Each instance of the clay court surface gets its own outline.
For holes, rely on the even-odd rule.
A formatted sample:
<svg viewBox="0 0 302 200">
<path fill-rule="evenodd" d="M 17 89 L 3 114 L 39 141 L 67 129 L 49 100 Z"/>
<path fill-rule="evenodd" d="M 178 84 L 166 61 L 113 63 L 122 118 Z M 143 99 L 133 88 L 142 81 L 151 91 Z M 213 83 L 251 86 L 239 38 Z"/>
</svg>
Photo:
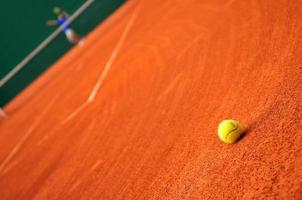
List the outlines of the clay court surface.
<svg viewBox="0 0 302 200">
<path fill-rule="evenodd" d="M 302 1 L 268 0 L 264 1 L 185 0 L 178 1 L 146 0 L 137 1 L 133 0 L 125 4 L 112 16 L 87 36 L 83 45 L 77 45 L 5 108 L 9 118 L 0 121 L 0 189 L 1 199 L 212 199 L 302 199 L 302 19 Z M 245 125 L 246 135 L 234 145 L 223 144 L 217 137 L 217 126 L 220 121 L 229 118 L 237 119 Z"/>
</svg>

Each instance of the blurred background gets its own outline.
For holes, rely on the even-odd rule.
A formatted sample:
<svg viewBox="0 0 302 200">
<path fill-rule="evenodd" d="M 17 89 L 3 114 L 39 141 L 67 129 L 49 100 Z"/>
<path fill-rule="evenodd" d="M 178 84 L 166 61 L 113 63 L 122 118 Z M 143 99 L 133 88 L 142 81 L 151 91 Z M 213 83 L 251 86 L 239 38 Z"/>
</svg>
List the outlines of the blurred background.
<svg viewBox="0 0 302 200">
<path fill-rule="evenodd" d="M 50 19 L 56 19 L 56 15 L 52 11 L 57 6 L 71 15 L 86 2 L 83 0 L 70 0 L 66 1 L 58 0 L 29 0 L 25 1 L 5 1 L 1 3 L 0 12 L 0 27 L 0 53 L 1 57 L 0 62 L 0 80 L 14 68 L 43 41 L 58 28 L 58 26 L 50 27 L 46 27 L 46 21 Z M 11 79 L 4 85 L 0 89 L 0 108 L 6 104 L 28 85 L 67 51 L 73 46 L 66 39 L 64 33 L 61 33 L 53 40 L 36 56 Z M 92 4 L 71 23 L 71 26 L 79 35 L 84 36 L 105 19 L 126 1 L 124 0 L 94 0 Z"/>
</svg>

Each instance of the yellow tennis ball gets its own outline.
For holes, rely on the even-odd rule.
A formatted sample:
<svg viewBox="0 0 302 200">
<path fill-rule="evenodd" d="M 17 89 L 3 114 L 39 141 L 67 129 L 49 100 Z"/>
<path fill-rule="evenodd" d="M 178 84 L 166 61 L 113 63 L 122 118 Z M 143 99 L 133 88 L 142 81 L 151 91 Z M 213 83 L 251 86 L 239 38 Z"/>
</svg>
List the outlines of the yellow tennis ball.
<svg viewBox="0 0 302 200">
<path fill-rule="evenodd" d="M 239 122 L 235 120 L 225 120 L 221 122 L 218 127 L 218 135 L 221 140 L 226 143 L 233 143 L 237 141 L 243 133 L 243 131 Z"/>
</svg>

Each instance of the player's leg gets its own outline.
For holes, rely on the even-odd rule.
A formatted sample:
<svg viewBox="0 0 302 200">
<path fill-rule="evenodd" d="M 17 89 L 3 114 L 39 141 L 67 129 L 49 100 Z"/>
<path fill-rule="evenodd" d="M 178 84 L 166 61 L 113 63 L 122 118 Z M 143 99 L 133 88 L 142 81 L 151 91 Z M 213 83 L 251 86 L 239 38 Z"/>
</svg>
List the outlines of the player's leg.
<svg viewBox="0 0 302 200">
<path fill-rule="evenodd" d="M 69 29 L 65 31 L 66 36 L 67 38 L 70 43 L 75 44 L 79 42 L 80 42 L 81 38 L 80 36 L 75 33 L 72 29 Z"/>
</svg>

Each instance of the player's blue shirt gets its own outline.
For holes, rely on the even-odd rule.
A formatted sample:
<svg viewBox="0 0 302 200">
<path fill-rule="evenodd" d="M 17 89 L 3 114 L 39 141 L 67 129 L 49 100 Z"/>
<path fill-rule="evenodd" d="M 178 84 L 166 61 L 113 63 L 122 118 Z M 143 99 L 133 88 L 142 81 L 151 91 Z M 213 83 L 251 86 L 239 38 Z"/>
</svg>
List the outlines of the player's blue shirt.
<svg viewBox="0 0 302 200">
<path fill-rule="evenodd" d="M 61 19 L 56 20 L 58 21 L 56 22 L 61 26 L 63 27 L 63 31 L 65 32 L 69 29 L 71 28 L 67 25 L 66 26 L 66 22 L 69 20 L 67 19 L 69 18 L 65 17 Z"/>
</svg>

